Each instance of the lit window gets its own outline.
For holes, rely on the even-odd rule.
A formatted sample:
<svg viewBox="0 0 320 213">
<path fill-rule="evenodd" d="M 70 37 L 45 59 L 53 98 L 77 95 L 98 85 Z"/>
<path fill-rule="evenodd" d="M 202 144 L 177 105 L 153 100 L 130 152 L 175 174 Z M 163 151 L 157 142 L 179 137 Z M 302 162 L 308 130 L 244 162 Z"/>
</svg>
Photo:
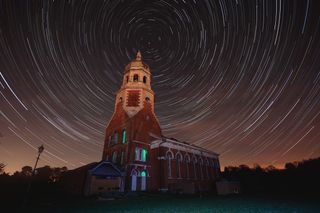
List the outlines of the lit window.
<svg viewBox="0 0 320 213">
<path fill-rule="evenodd" d="M 146 171 L 142 171 L 141 173 L 141 177 L 146 177 Z"/>
<path fill-rule="evenodd" d="M 142 149 L 142 152 L 141 161 L 145 161 L 144 162 L 146 161 L 147 151 L 144 149 Z"/>
<path fill-rule="evenodd" d="M 145 162 L 147 157 L 147 153 L 146 149 L 138 148 L 138 146 L 135 150 L 135 160 L 137 161 L 141 161 Z"/>
<path fill-rule="evenodd" d="M 139 80 L 139 78 L 137 74 L 135 74 L 133 80 L 134 82 L 138 82 Z"/>
<path fill-rule="evenodd" d="M 125 144 L 126 142 L 126 130 L 123 130 L 122 139 L 122 144 Z"/>
</svg>

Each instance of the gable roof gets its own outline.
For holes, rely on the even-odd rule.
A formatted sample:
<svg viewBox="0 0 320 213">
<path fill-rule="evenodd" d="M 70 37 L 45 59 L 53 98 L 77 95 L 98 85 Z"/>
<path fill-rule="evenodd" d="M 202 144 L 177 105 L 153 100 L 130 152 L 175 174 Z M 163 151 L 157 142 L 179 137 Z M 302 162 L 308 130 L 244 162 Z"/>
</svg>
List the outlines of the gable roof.
<svg viewBox="0 0 320 213">
<path fill-rule="evenodd" d="M 113 177 L 119 177 L 123 176 L 123 172 L 115 165 L 112 162 L 104 160 L 99 162 L 89 169 L 88 172 L 92 175 L 96 176 Z"/>
</svg>

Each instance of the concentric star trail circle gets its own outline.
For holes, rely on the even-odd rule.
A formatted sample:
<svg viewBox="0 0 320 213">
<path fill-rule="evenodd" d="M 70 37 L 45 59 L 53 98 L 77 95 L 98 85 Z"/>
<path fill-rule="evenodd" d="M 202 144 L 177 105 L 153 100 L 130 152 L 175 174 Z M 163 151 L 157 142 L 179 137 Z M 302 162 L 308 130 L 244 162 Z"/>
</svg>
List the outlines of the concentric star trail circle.
<svg viewBox="0 0 320 213">
<path fill-rule="evenodd" d="M 39 165 L 64 166 L 74 168 L 101 159 L 105 127 L 113 112 L 115 94 L 120 87 L 125 65 L 131 61 L 139 49 L 142 53 L 143 59 L 150 67 L 153 75 L 152 87 L 155 92 L 155 110 L 165 135 L 203 147 L 221 154 L 221 165 L 233 165 L 258 163 L 262 165 L 272 164 L 278 166 L 286 162 L 320 156 L 320 4 L 317 0 L 295 1 L 238 0 L 228 1 L 147 0 L 103 1 L 1 1 L 0 3 L 0 114 L 0 162 L 6 162 L 8 170 L 14 171 L 25 165 L 32 165 L 39 145 L 44 144 L 45 150 Z"/>
</svg>

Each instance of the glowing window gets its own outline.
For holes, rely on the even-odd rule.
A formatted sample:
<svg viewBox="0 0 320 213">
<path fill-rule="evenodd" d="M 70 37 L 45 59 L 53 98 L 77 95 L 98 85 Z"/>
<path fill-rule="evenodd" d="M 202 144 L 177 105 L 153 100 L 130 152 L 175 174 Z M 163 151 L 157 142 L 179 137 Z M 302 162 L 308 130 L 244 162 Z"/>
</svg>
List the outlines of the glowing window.
<svg viewBox="0 0 320 213">
<path fill-rule="evenodd" d="M 141 177 L 146 177 L 146 172 L 144 171 L 141 172 Z"/>
<path fill-rule="evenodd" d="M 122 139 L 122 144 L 125 144 L 126 142 L 126 130 L 123 130 Z"/>
<path fill-rule="evenodd" d="M 142 149 L 142 152 L 141 161 L 146 161 L 147 151 L 144 149 Z"/>
<path fill-rule="evenodd" d="M 135 150 L 135 160 L 137 161 L 141 161 L 145 162 L 147 157 L 147 151 L 144 149 L 137 147 Z"/>
</svg>

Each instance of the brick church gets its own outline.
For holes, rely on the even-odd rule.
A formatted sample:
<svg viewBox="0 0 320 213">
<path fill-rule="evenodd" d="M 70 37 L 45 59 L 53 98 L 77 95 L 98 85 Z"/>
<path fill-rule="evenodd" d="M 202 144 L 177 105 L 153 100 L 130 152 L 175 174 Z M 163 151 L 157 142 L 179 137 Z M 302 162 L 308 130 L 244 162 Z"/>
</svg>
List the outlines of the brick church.
<svg viewBox="0 0 320 213">
<path fill-rule="evenodd" d="M 116 95 L 114 112 L 108 124 L 106 129 L 102 161 L 111 162 L 121 173 L 120 191 L 172 191 L 189 193 L 200 191 L 210 190 L 214 186 L 215 181 L 219 179 L 220 173 L 218 154 L 194 145 L 171 138 L 167 138 L 163 136 L 159 122 L 154 111 L 154 93 L 151 87 L 151 72 L 149 66 L 143 62 L 142 57 L 140 52 L 138 52 L 135 59 L 128 64 L 125 69 L 122 81 L 122 85 Z"/>
</svg>

